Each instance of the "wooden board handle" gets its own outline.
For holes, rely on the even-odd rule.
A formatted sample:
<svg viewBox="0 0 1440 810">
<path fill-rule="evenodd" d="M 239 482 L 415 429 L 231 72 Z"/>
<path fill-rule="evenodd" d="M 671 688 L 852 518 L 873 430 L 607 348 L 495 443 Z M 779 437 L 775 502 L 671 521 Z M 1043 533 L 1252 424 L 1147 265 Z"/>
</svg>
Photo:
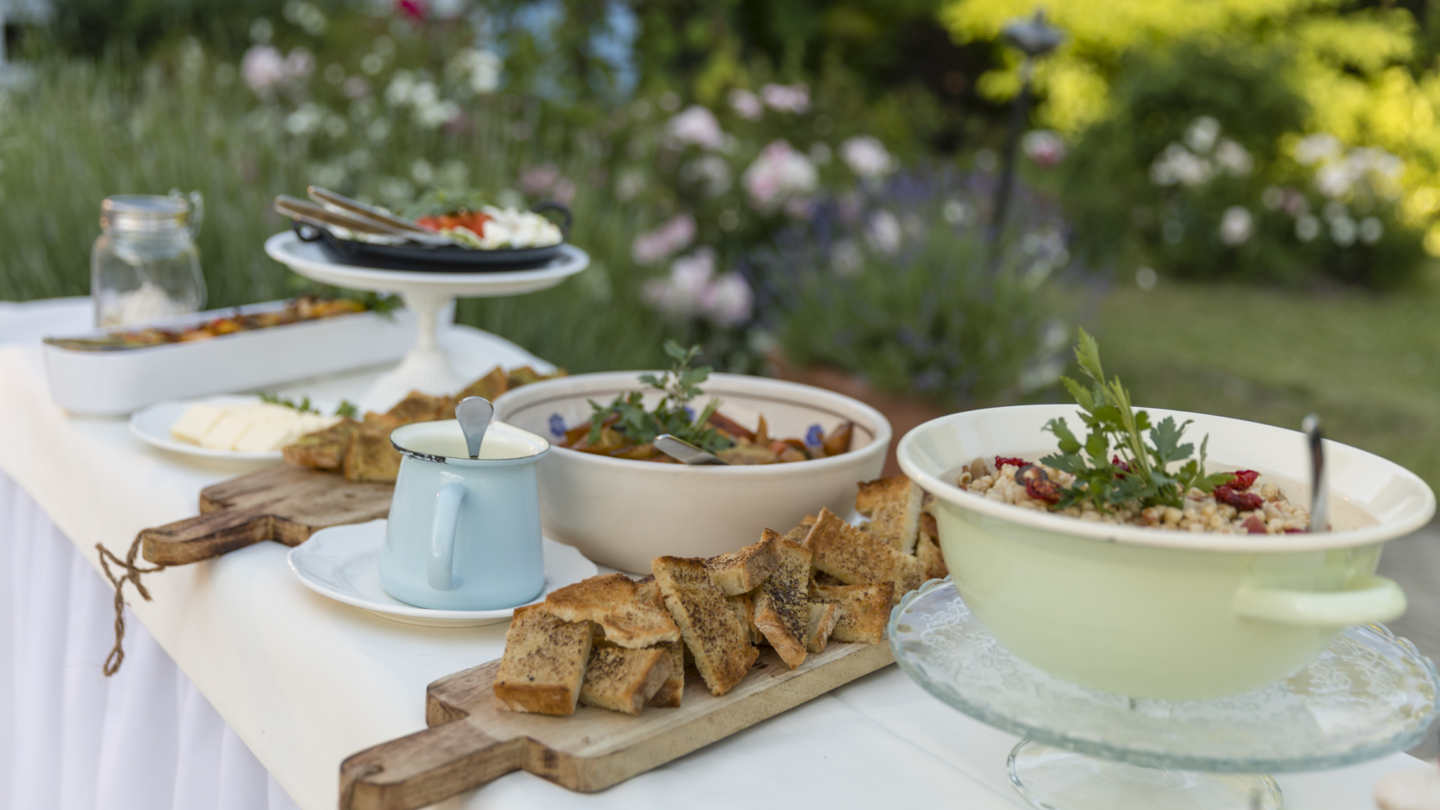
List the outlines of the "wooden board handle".
<svg viewBox="0 0 1440 810">
<path fill-rule="evenodd" d="M 499 742 L 468 720 L 462 719 L 424 730 L 374 747 L 350 756 L 340 766 L 340 810 L 414 810 L 480 786 L 521 767 L 526 741 L 523 737 Z"/>
<path fill-rule="evenodd" d="M 182 565 L 220 556 L 230 551 L 272 538 L 274 529 L 271 517 L 265 514 L 269 504 L 259 504 L 252 507 L 214 511 L 164 526 L 142 530 L 143 557 L 150 562 L 163 565 Z"/>
</svg>

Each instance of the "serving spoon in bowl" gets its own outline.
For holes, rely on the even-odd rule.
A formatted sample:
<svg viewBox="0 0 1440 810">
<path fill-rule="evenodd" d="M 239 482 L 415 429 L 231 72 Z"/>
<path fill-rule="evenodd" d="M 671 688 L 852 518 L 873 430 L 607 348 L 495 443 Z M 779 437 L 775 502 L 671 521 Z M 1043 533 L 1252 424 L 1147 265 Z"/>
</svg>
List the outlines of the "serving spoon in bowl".
<svg viewBox="0 0 1440 810">
<path fill-rule="evenodd" d="M 687 465 L 717 465 L 728 466 L 728 462 L 690 443 L 680 439 L 670 434 L 661 434 L 655 438 L 653 445 L 663 453 Z"/>
<path fill-rule="evenodd" d="M 1323 443 L 1319 415 L 1310 413 L 1302 422 L 1302 430 L 1306 434 L 1311 464 L 1311 481 L 1312 485 L 1310 515 L 1310 533 L 1322 533 L 1328 531 L 1328 485 L 1324 460 Z"/>
</svg>

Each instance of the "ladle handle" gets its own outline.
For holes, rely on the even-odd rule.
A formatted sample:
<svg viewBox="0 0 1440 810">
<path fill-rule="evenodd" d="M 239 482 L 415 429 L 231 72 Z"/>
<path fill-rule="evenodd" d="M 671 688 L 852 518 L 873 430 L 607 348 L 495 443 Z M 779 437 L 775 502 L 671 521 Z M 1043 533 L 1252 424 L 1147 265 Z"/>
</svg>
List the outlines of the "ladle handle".
<svg viewBox="0 0 1440 810">
<path fill-rule="evenodd" d="M 453 564 L 454 558 L 454 546 L 459 510 L 466 493 L 466 488 L 462 483 L 450 482 L 441 487 L 436 496 L 431 539 L 431 551 L 427 567 L 427 581 L 431 588 L 440 591 L 450 591 L 456 587 Z"/>
</svg>

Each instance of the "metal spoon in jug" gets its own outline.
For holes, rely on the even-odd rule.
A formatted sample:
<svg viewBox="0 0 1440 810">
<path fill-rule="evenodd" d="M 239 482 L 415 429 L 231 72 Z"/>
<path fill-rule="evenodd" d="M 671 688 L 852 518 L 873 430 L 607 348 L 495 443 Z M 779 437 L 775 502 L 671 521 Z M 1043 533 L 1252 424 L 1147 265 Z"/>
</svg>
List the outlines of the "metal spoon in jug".
<svg viewBox="0 0 1440 810">
<path fill-rule="evenodd" d="M 465 438 L 470 458 L 474 459 L 478 458 L 483 438 L 494 416 L 494 406 L 486 399 L 477 396 L 464 398 L 456 406 L 455 413 Z"/>
</svg>

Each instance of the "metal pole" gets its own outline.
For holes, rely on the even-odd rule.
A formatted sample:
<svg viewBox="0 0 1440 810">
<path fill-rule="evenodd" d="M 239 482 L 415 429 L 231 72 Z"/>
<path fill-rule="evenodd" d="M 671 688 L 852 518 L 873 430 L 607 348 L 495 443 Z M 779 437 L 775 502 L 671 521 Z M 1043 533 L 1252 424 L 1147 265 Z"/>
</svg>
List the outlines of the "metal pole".
<svg viewBox="0 0 1440 810">
<path fill-rule="evenodd" d="M 1027 118 L 1031 95 L 1032 60 L 1027 56 L 1020 68 L 1022 87 L 1012 106 L 1010 124 L 1003 156 L 1002 171 L 996 193 L 994 207 L 988 235 L 988 240 L 992 247 L 991 254 L 996 255 L 995 247 L 998 243 L 1002 234 L 1007 213 L 1014 180 L 1015 164 L 1019 141 Z"/>
</svg>

